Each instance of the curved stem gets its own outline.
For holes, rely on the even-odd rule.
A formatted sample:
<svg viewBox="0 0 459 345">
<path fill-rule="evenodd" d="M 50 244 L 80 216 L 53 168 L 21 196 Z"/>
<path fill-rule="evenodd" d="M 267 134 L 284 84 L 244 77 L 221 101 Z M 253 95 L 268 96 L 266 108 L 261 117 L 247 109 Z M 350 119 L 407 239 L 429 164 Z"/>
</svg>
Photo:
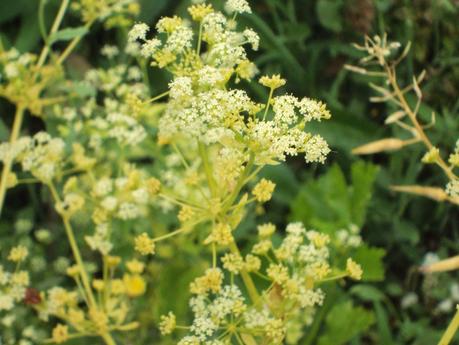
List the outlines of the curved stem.
<svg viewBox="0 0 459 345">
<path fill-rule="evenodd" d="M 6 194 L 9 176 L 12 167 L 13 159 L 12 157 L 8 157 L 5 161 L 3 166 L 0 183 L 0 216 L 1 216 L 2 211 Z M 22 124 L 23 119 L 24 115 L 24 108 L 20 106 L 17 106 L 13 124 L 9 142 L 12 146 L 18 138 Z"/>
</svg>

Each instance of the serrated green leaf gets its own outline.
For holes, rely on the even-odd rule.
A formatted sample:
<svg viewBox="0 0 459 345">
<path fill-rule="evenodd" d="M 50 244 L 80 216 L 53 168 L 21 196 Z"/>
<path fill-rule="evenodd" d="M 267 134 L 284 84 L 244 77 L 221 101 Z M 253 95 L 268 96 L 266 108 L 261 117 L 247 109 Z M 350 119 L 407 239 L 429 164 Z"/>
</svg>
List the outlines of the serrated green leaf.
<svg viewBox="0 0 459 345">
<path fill-rule="evenodd" d="M 291 204 L 291 208 L 292 212 L 291 216 L 292 220 L 301 221 L 308 227 L 313 227 L 319 230 L 330 234 L 342 228 L 347 227 L 352 224 L 356 224 L 360 227 L 363 225 L 367 209 L 373 188 L 373 182 L 376 176 L 377 168 L 369 163 L 357 162 L 352 165 L 351 170 L 351 186 L 347 183 L 344 173 L 338 165 L 334 165 L 329 169 L 325 175 L 314 181 L 309 181 L 302 186 L 297 196 Z"/>
<path fill-rule="evenodd" d="M 335 305 L 326 317 L 325 332 L 322 336 L 320 336 L 317 345 L 340 345 L 346 343 L 369 328 L 375 321 L 374 315 L 372 312 L 368 311 L 361 307 L 354 307 L 351 301 L 348 301 Z"/>
<path fill-rule="evenodd" d="M 58 41 L 66 41 L 71 40 L 75 38 L 85 36 L 88 32 L 88 28 L 83 26 L 72 28 L 67 28 L 60 30 L 53 34 L 49 36 L 49 42 L 48 42 L 50 45 Z"/>
<path fill-rule="evenodd" d="M 363 271 L 362 280 L 365 281 L 380 281 L 384 279 L 384 269 L 383 260 L 382 260 L 386 253 L 384 249 L 380 248 L 375 248 L 364 245 L 359 247 L 356 251 L 351 257 L 362 266 Z"/>
</svg>

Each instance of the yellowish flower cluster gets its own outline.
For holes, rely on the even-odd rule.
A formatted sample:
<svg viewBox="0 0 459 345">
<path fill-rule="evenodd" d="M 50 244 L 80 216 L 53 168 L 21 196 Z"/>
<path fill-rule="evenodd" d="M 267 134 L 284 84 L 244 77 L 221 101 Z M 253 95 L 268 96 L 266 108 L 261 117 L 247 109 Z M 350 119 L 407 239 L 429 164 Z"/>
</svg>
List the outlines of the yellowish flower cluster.
<svg viewBox="0 0 459 345">
<path fill-rule="evenodd" d="M 15 303 L 21 303 L 25 297 L 26 288 L 29 284 L 29 273 L 25 270 L 21 270 L 22 263 L 24 262 L 28 255 L 28 249 L 22 245 L 11 248 L 7 259 L 16 265 L 14 271 L 8 271 L 0 264 L 0 311 L 10 311 L 15 307 Z"/>
<path fill-rule="evenodd" d="M 67 268 L 67 274 L 74 279 L 79 287 L 78 291 L 69 291 L 60 287 L 53 287 L 43 294 L 40 302 L 33 305 L 42 319 L 47 320 L 51 316 L 56 317 L 66 323 L 56 325 L 52 332 L 52 340 L 57 343 L 64 343 L 75 334 L 90 336 L 98 335 L 104 337 L 109 330 L 127 330 L 137 328 L 137 322 L 127 322 L 130 299 L 142 296 L 146 290 L 146 283 L 141 275 L 144 269 L 144 264 L 136 260 L 132 260 L 126 263 L 127 270 L 121 278 L 116 278 L 116 269 L 121 262 L 121 257 L 107 256 L 104 259 L 104 270 L 108 273 L 101 279 L 92 279 L 92 287 L 102 298 L 95 300 L 91 289 L 84 285 L 81 266 L 75 265 Z"/>
<path fill-rule="evenodd" d="M 286 229 L 287 236 L 279 246 L 273 245 L 271 238 L 275 231 L 275 226 L 269 223 L 258 226 L 260 242 L 254 246 L 253 254 L 248 254 L 244 259 L 236 250 L 221 257 L 223 271 L 218 267 L 209 268 L 204 275 L 195 279 L 190 286 L 191 293 L 195 295 L 189 302 L 195 318 L 193 322 L 188 328 L 189 334 L 180 340 L 178 344 L 227 344 L 236 339 L 250 339 L 250 343 L 282 344 L 289 328 L 301 329 L 305 323 L 305 315 L 313 315 L 315 309 L 322 304 L 325 296 L 319 285 L 348 276 L 354 279 L 361 279 L 362 273 L 361 267 L 349 257 L 344 271 L 332 269 L 329 263 L 329 251 L 327 247 L 330 241 L 328 236 L 316 231 L 307 231 L 301 223 L 290 223 Z M 235 275 L 240 275 L 245 282 L 249 273 L 256 274 L 267 282 L 264 288 L 260 291 L 250 284 L 246 286 L 252 300 L 247 302 L 235 280 Z M 175 314 L 170 313 L 161 318 L 160 331 L 165 335 L 170 334 L 176 326 Z M 270 243 L 263 252 L 254 249 L 261 243 Z M 307 325 L 313 318 L 308 318 Z"/>
<path fill-rule="evenodd" d="M 72 3 L 72 9 L 80 13 L 83 21 L 88 24 L 92 23 L 97 20 L 103 21 L 105 26 L 108 28 L 119 26 L 124 27 L 128 26 L 132 24 L 132 18 L 136 16 L 139 12 L 140 8 L 139 4 L 134 0 L 79 0 Z"/>
<path fill-rule="evenodd" d="M 22 54 L 14 48 L 10 50 L 0 50 L 0 68 L 2 79 L 0 82 L 0 96 L 4 97 L 21 109 L 28 109 L 33 115 L 38 116 L 43 115 L 43 108 L 47 106 L 52 105 L 62 99 L 58 97 L 53 97 L 45 98 L 43 94 L 46 89 L 62 80 L 62 69 L 58 64 L 41 66 L 37 64 L 37 56 L 33 54 L 27 53 Z"/>
<path fill-rule="evenodd" d="M 32 137 L 23 137 L 12 144 L 8 143 L 4 143 L 0 144 L 0 160 L 4 162 L 11 162 L 16 161 L 21 163 L 23 170 L 29 172 L 39 180 L 47 185 L 54 177 L 60 173 L 64 159 L 64 155 L 65 145 L 62 139 L 58 138 L 52 138 L 47 132 L 39 132 Z"/>
<path fill-rule="evenodd" d="M 254 188 L 252 192 L 252 193 L 255 197 L 255 198 L 258 202 L 262 203 L 266 202 L 270 200 L 275 187 L 275 184 L 272 182 L 263 178 Z"/>
<path fill-rule="evenodd" d="M 142 233 L 142 234 L 136 237 L 135 240 L 135 250 L 140 253 L 140 254 L 145 256 L 150 254 L 154 254 L 155 252 L 155 244 L 153 240 L 149 237 L 147 233 Z"/>
</svg>

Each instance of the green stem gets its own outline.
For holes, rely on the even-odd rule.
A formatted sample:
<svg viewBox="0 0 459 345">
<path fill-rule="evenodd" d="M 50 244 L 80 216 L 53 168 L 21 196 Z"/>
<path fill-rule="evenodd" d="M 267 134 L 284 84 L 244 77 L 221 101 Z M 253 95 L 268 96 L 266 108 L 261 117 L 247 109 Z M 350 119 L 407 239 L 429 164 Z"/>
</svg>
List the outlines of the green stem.
<svg viewBox="0 0 459 345">
<path fill-rule="evenodd" d="M 321 327 L 322 323 L 330 309 L 334 305 L 336 297 L 336 288 L 332 287 L 329 291 L 326 292 L 327 299 L 326 297 L 325 303 L 315 316 L 313 324 L 311 326 L 303 343 L 305 345 L 310 345 L 315 344 L 315 341 Z"/>
<path fill-rule="evenodd" d="M 274 89 L 272 88 L 271 87 L 268 99 L 265 110 L 263 117 L 263 120 L 265 120 L 269 109 L 271 100 L 273 95 Z"/>
<path fill-rule="evenodd" d="M 216 195 L 217 186 L 212 174 L 212 169 L 210 165 L 207 153 L 206 147 L 200 142 L 198 142 L 199 153 L 202 160 L 203 165 L 208 182 L 212 197 Z"/>
<path fill-rule="evenodd" d="M 260 296 L 252 279 L 249 273 L 244 269 L 240 272 L 244 283 L 246 287 L 250 297 L 254 305 L 258 305 L 260 301 Z M 230 243 L 230 249 L 233 254 L 237 255 L 241 255 L 239 250 L 235 242 Z"/>
<path fill-rule="evenodd" d="M 459 310 L 457 310 L 452 320 L 449 325 L 438 344 L 439 345 L 449 345 L 451 341 L 456 333 L 458 328 L 459 328 Z"/>
<path fill-rule="evenodd" d="M 106 344 L 109 345 L 116 345 L 116 343 L 112 337 L 110 333 L 103 333 L 105 334 L 101 334 L 101 336 Z"/>
<path fill-rule="evenodd" d="M 167 91 L 165 92 L 160 94 L 148 100 L 147 103 L 151 103 L 157 100 L 167 96 L 168 94 L 169 96 L 169 91 Z"/>
<path fill-rule="evenodd" d="M 50 33 L 48 37 L 57 31 L 60 25 L 65 14 L 67 8 L 69 4 L 70 0 L 63 0 L 61 3 L 60 7 L 57 14 L 52 26 Z M 46 44 L 41 53 L 38 61 L 37 64 L 38 67 L 41 67 L 44 63 L 50 51 L 50 47 L 48 43 L 46 41 Z"/>
<path fill-rule="evenodd" d="M 77 45 L 79 43 L 83 36 L 80 35 L 80 36 L 75 37 L 69 44 L 66 48 L 57 59 L 57 63 L 58 65 L 62 64 L 65 59 L 67 58 Z M 85 26 L 86 29 L 90 29 L 89 28 L 92 24 L 92 22 L 88 22 Z"/>
<path fill-rule="evenodd" d="M 2 212 L 2 211 L 6 194 L 9 176 L 12 167 L 13 161 L 13 157 L 8 157 L 5 161 L 3 166 L 1 178 L 0 183 L 0 217 Z M 19 106 L 16 109 L 13 125 L 9 141 L 10 145 L 14 145 L 14 144 L 18 138 L 22 124 L 23 119 L 24 115 L 24 108 Z"/>
<path fill-rule="evenodd" d="M 246 166 L 238 181 L 236 186 L 231 194 L 228 198 L 228 199 L 224 201 L 225 209 L 225 210 L 230 209 L 237 198 L 240 192 L 244 186 L 248 181 L 248 177 L 254 176 L 251 174 L 251 170 L 254 164 L 255 158 L 254 154 L 250 154 L 249 161 L 248 161 Z"/>
<path fill-rule="evenodd" d="M 200 54 L 202 42 L 202 37 L 203 25 L 201 21 L 199 28 L 199 34 L 198 38 L 197 51 L 196 50 L 198 57 Z"/>
<path fill-rule="evenodd" d="M 77 244 L 72 227 L 68 218 L 69 217 L 62 216 L 64 226 L 72 252 L 78 267 L 82 282 L 84 288 L 87 295 L 90 307 L 96 307 L 96 302 L 90 285 L 90 281 L 83 262 L 82 257 Z M 60 204 L 61 200 L 53 183 L 51 181 L 48 186 L 49 186 L 52 195 L 56 205 Z"/>
</svg>

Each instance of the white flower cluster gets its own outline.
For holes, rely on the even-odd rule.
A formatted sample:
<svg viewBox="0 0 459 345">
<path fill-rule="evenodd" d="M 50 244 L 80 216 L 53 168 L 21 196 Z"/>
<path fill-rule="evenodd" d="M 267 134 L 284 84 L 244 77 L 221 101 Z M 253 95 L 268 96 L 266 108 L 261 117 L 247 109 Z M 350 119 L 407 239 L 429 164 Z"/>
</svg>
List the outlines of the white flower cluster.
<svg viewBox="0 0 459 345">
<path fill-rule="evenodd" d="M 132 45 L 137 46 L 138 53 L 144 57 L 153 59 L 155 64 L 162 68 L 166 67 L 181 74 L 195 74 L 196 78 L 209 74 L 207 68 L 212 67 L 219 69 L 226 69 L 226 71 L 215 71 L 214 75 L 227 74 L 228 70 L 235 69 L 240 65 L 247 65 L 247 55 L 243 45 L 250 44 L 255 51 L 259 46 L 259 35 L 249 27 L 242 32 L 236 31 L 233 22 L 228 20 L 223 13 L 215 11 L 210 7 L 206 7 L 206 11 L 199 17 L 202 22 L 202 34 L 197 38 L 206 43 L 206 52 L 196 52 L 192 50 L 194 38 L 193 31 L 189 23 L 177 17 L 164 17 L 157 23 L 156 28 L 159 34 L 157 38 L 147 39 L 147 33 L 150 28 L 144 23 L 136 24 L 129 33 L 129 41 Z M 245 0 L 229 0 L 226 5 L 227 11 L 240 13 L 252 11 Z M 198 71 L 201 67 L 205 70 Z"/>
<path fill-rule="evenodd" d="M 147 88 L 140 81 L 142 77 L 139 68 L 119 65 L 106 70 L 102 69 L 92 69 L 86 75 L 81 87 L 96 88 L 95 92 L 101 92 L 103 105 L 98 104 L 93 96 L 84 97 L 81 104 L 74 108 L 62 108 L 58 106 L 54 107 L 54 115 L 66 122 L 61 127 L 65 129 L 64 136 L 71 129 L 72 135 L 79 135 L 81 144 L 88 140 L 89 147 L 103 156 L 107 155 L 104 150 L 111 145 L 102 145 L 114 140 L 121 146 L 136 146 L 147 138 L 147 134 L 139 116 L 141 109 L 136 105 L 143 102 L 139 100 L 147 98 Z"/>
<path fill-rule="evenodd" d="M 3 68 L 0 71 L 0 81 L 3 82 L 6 80 L 11 80 L 19 78 L 26 72 L 30 65 L 34 63 L 36 59 L 35 55 L 28 53 L 21 54 L 17 49 L 13 48 L 11 49 L 0 53 L 0 68 Z"/>
<path fill-rule="evenodd" d="M 329 113 L 323 104 L 306 98 L 301 101 L 292 96 L 283 96 L 274 98 L 274 116 L 272 120 L 266 120 L 255 117 L 261 107 L 257 103 L 253 102 L 243 90 L 232 90 L 214 89 L 197 93 L 192 96 L 193 91 L 191 78 L 185 77 L 179 77 L 171 83 L 171 99 L 159 123 L 160 136 L 168 138 L 178 135 L 184 135 L 188 137 L 194 137 L 208 145 L 219 142 L 227 144 L 231 143 L 236 147 L 240 147 L 240 141 L 245 142 L 248 148 L 256 153 L 257 163 L 262 164 L 285 160 L 286 155 L 296 155 L 303 151 L 307 162 L 324 162 L 326 157 L 330 150 L 324 139 L 320 136 L 307 133 L 301 130 L 305 122 L 329 117 Z M 247 123 L 245 115 L 249 114 L 253 115 Z"/>
<path fill-rule="evenodd" d="M 123 26 L 130 23 L 129 17 L 138 13 L 139 8 L 137 2 L 134 0 L 76 0 L 71 3 L 71 8 L 75 11 L 79 12 L 83 21 L 87 23 L 91 23 L 97 20 L 104 21 L 106 27 L 110 28 L 114 26 Z"/>
<path fill-rule="evenodd" d="M 448 160 L 452 167 L 459 167 L 459 140 L 457 140 L 454 151 L 455 152 L 451 153 Z"/>
<path fill-rule="evenodd" d="M 245 0 L 228 0 L 225 5 L 225 8 L 230 14 L 235 12 L 238 13 L 252 13 L 249 3 Z"/>
<path fill-rule="evenodd" d="M 359 247 L 362 243 L 362 238 L 360 235 L 360 230 L 358 226 L 354 224 L 352 224 L 346 229 L 341 229 L 336 232 L 336 239 L 339 245 L 346 247 L 355 248 Z"/>
<path fill-rule="evenodd" d="M 446 193 L 453 198 L 459 198 L 459 180 L 452 180 L 447 184 L 446 189 Z"/>
<path fill-rule="evenodd" d="M 128 168 L 127 175 L 122 177 L 114 178 L 105 177 L 100 179 L 95 183 L 91 194 L 95 204 L 95 209 L 93 215 L 93 219 L 96 224 L 101 224 L 109 222 L 113 218 L 124 220 L 129 220 L 138 218 L 146 215 L 148 205 L 152 199 L 154 191 L 149 190 L 149 180 L 144 172 L 136 169 Z"/>
<path fill-rule="evenodd" d="M 253 102 L 244 90 L 230 89 L 226 85 L 234 74 L 237 79 L 244 78 L 251 79 L 256 70 L 248 59 L 243 45 L 249 42 L 255 50 L 259 45 L 259 36 L 251 29 L 246 29 L 241 33 L 235 30 L 235 25 L 221 13 L 205 7 L 208 11 L 202 19 L 202 41 L 206 43 L 206 50 L 199 54 L 187 48 L 192 39 L 191 35 L 180 46 L 184 51 L 179 52 L 174 47 L 174 41 L 170 42 L 172 33 L 182 30 L 191 30 L 183 19 L 176 17 L 166 17 L 161 19 L 157 26 L 158 32 L 169 34 L 166 42 L 159 47 L 159 39 L 155 38 L 155 50 L 152 56 L 158 66 L 169 68 L 175 77 L 169 84 L 169 101 L 159 124 L 159 136 L 167 142 L 172 138 L 177 137 L 195 138 L 207 145 L 218 143 L 223 144 L 230 151 L 238 150 L 241 157 L 254 152 L 257 164 L 268 164 L 285 160 L 286 156 L 304 153 L 306 162 L 323 162 L 330 150 L 322 136 L 306 133 L 303 129 L 307 122 L 329 118 L 330 114 L 323 103 L 307 98 L 299 99 L 290 95 L 274 97 L 267 106 Z M 131 41 L 143 40 L 143 51 L 150 42 L 146 38 L 148 27 L 143 24 L 137 24 L 130 32 Z M 228 1 L 227 6 L 234 12 L 249 12 L 247 3 L 243 1 Z M 283 85 L 286 81 L 277 76 L 272 80 Z M 265 108 L 272 106 L 272 114 Z"/>
<path fill-rule="evenodd" d="M 178 345 L 193 344 L 210 344 L 215 345 L 226 344 L 232 336 L 231 334 L 225 337 L 225 330 L 237 322 L 237 320 L 243 320 L 243 316 L 247 309 L 244 297 L 239 289 L 236 285 L 226 285 L 218 289 L 219 291 L 210 295 L 204 294 L 197 295 L 190 300 L 190 306 L 194 315 L 194 320 L 190 328 L 190 334 L 179 341 Z M 222 339 L 221 335 L 225 338 Z"/>
<path fill-rule="evenodd" d="M 97 225 L 94 235 L 90 236 L 85 236 L 85 240 L 86 242 L 92 250 L 100 252 L 103 255 L 108 255 L 112 249 L 113 245 L 110 241 L 109 233 L 109 229 L 110 225 L 106 223 L 102 223 Z"/>
<path fill-rule="evenodd" d="M 52 138 L 47 132 L 39 132 L 32 137 L 23 137 L 12 144 L 8 143 L 4 143 L 0 144 L 0 160 L 4 162 L 11 161 L 16 161 L 22 164 L 22 170 L 29 172 L 42 182 L 47 183 L 53 179 L 59 171 L 62 166 L 65 150 L 65 145 L 62 139 L 58 138 Z"/>
<path fill-rule="evenodd" d="M 222 257 L 223 268 L 232 276 L 244 272 L 256 272 L 272 281 L 260 294 L 260 301 L 256 306 L 247 303 L 236 285 L 223 285 L 224 277 L 223 272 L 217 268 L 208 269 L 204 275 L 195 279 L 190 286 L 190 291 L 196 295 L 189 302 L 195 318 L 190 328 L 190 333 L 178 344 L 214 344 L 215 339 L 221 340 L 224 344 L 229 343 L 234 335 L 240 329 L 247 335 L 264 343 L 280 344 L 284 341 L 288 329 L 298 324 L 304 325 L 306 314 L 308 322 L 312 321 L 311 317 L 317 307 L 322 304 L 325 296 L 321 289 L 316 288 L 316 284 L 326 278 L 331 271 L 328 261 L 329 253 L 327 246 L 330 237 L 315 231 L 306 231 L 302 223 L 291 223 L 286 227 L 287 237 L 276 249 L 272 244 L 271 237 L 276 229 L 271 223 L 259 226 L 260 242 L 254 247 L 253 254 L 246 255 L 245 259 L 235 253 L 229 253 Z M 275 313 L 287 305 L 296 306 L 285 313 Z M 261 261 L 274 255 L 275 259 L 271 260 L 262 266 Z M 265 274 L 259 269 L 267 266 Z"/>
<path fill-rule="evenodd" d="M 13 309 L 17 303 L 22 302 L 25 296 L 26 289 L 29 284 L 29 272 L 20 269 L 21 262 L 24 261 L 28 254 L 28 250 L 24 246 L 19 246 L 13 248 L 10 252 L 8 259 L 16 264 L 16 269 L 10 272 L 5 269 L 4 266 L 0 265 L 0 311 L 9 311 Z"/>
</svg>

